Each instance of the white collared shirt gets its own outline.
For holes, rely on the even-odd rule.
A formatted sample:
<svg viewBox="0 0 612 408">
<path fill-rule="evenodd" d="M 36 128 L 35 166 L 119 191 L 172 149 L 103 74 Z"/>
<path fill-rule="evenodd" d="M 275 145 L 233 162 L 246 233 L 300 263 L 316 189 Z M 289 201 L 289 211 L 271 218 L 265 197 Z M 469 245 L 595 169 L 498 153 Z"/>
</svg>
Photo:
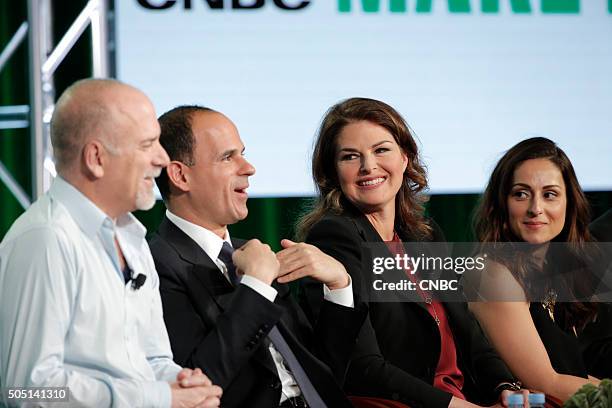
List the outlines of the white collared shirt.
<svg viewBox="0 0 612 408">
<path fill-rule="evenodd" d="M 186 234 L 202 248 L 209 258 L 213 260 L 223 274 L 227 277 L 227 269 L 225 265 L 218 257 L 224 242 L 231 243 L 229 232 L 226 228 L 224 240 L 211 231 L 205 228 L 190 222 L 178 216 L 167 210 L 166 213 L 167 218 Z M 299 396 L 301 392 L 293 376 L 287 367 L 281 354 L 280 354 L 270 342 L 269 348 L 278 372 L 279 378 L 282 384 L 281 403 L 288 398 Z M 352 282 L 345 288 L 334 290 L 329 290 L 324 284 L 324 298 L 329 301 L 348 307 L 353 307 L 354 303 L 353 299 Z M 276 289 L 254 277 L 246 275 L 242 275 L 241 284 L 248 286 L 273 303 L 277 294 Z"/>
<path fill-rule="evenodd" d="M 68 182 L 57 176 L 48 193 L 35 202 L 12 226 L 0 246 L 0 386 L 5 387 L 70 387 L 72 405 L 103 407 L 170 407 L 171 393 L 168 382 L 175 381 L 180 367 L 173 362 L 169 340 L 163 320 L 158 278 L 145 236 L 146 230 L 131 214 L 126 214 L 113 221 L 92 202 Z M 115 235 L 134 277 L 140 273 L 146 276 L 145 284 L 136 291 L 124 280 L 114 242 Z"/>
<path fill-rule="evenodd" d="M 230 237 L 229 230 L 226 229 L 224 240 L 216 234 L 205 228 L 190 222 L 178 216 L 167 210 L 166 213 L 167 218 L 186 234 L 201 247 L 210 259 L 213 260 L 219 269 L 229 281 L 230 279 L 227 272 L 227 267 L 218 257 L 224 242 L 226 242 L 233 247 Z M 277 293 L 276 289 L 254 277 L 243 275 L 240 278 L 240 282 L 248 286 L 272 302 L 275 300 Z"/>
</svg>

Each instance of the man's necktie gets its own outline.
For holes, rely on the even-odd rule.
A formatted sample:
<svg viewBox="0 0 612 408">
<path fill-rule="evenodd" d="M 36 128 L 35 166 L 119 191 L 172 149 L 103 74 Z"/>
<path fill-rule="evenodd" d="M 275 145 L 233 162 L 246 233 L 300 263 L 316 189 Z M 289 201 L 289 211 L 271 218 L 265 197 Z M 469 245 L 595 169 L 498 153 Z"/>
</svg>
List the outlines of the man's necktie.
<svg viewBox="0 0 612 408">
<path fill-rule="evenodd" d="M 123 272 L 124 279 L 126 284 L 132 279 L 132 271 L 130 267 L 126 264 L 125 267 L 122 272 Z"/>
<path fill-rule="evenodd" d="M 235 286 L 239 283 L 239 279 L 236 272 L 236 268 L 232 260 L 232 255 L 234 251 L 233 247 L 227 242 L 224 242 L 219 254 L 218 258 L 225 264 L 230 282 Z"/>
<path fill-rule="evenodd" d="M 274 326 L 269 333 L 268 336 L 274 346 L 283 357 L 295 379 L 307 403 L 310 408 L 323 408 L 327 406 L 322 400 L 297 358 L 276 326 Z"/>
<path fill-rule="evenodd" d="M 323 408 L 327 407 L 311 382 L 297 358 L 284 338 L 276 326 L 274 326 L 269 333 L 268 337 L 278 352 L 282 355 L 298 385 L 306 401 L 311 408 Z M 218 258 L 225 263 L 231 282 L 235 285 L 239 283 L 237 277 L 235 265 L 233 264 L 232 257 L 234 249 L 226 242 L 224 242 Z"/>
</svg>

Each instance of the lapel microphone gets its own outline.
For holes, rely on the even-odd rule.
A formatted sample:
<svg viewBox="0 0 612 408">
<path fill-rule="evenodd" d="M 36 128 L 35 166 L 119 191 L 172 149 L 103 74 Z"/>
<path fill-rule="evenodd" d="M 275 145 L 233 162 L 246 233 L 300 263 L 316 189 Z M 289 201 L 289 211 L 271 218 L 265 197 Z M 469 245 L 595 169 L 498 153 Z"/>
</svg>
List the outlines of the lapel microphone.
<svg viewBox="0 0 612 408">
<path fill-rule="evenodd" d="M 140 273 L 134 278 L 130 280 L 132 280 L 132 284 L 131 285 L 132 289 L 136 291 L 141 288 L 144 284 L 146 280 L 146 275 Z"/>
</svg>

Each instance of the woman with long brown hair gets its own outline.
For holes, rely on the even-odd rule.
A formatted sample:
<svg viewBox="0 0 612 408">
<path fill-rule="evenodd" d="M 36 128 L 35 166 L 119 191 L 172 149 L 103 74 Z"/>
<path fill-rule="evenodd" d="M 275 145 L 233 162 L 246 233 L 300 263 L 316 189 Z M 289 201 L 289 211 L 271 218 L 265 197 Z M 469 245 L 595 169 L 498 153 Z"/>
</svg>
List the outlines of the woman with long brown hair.
<svg viewBox="0 0 612 408">
<path fill-rule="evenodd" d="M 394 108 L 380 101 L 364 98 L 351 98 L 334 105 L 326 113 L 319 130 L 312 162 L 313 177 L 320 195 L 313 210 L 302 219 L 299 230 L 307 242 L 316 246 L 342 263 L 351 276 L 356 297 L 366 297 L 366 273 L 372 273 L 362 269 L 362 245 L 368 243 L 415 241 L 443 241 L 444 237 L 436 224 L 424 216 L 422 192 L 427 188 L 426 174 L 418 152 L 418 147 L 404 119 Z M 369 302 L 370 314 L 359 336 L 347 376 L 346 391 L 351 395 L 368 396 L 399 401 L 412 407 L 475 407 L 468 400 L 492 404 L 516 387 L 513 377 L 489 345 L 463 303 L 444 303 L 424 298 L 417 302 Z M 304 286 L 307 301 L 312 317 L 316 321 L 323 289 L 316 282 Z"/>
<path fill-rule="evenodd" d="M 581 354 L 577 336 L 596 316 L 598 304 L 580 301 L 594 292 L 589 293 L 589 275 L 584 268 L 592 259 L 588 245 L 591 239 L 588 227 L 590 214 L 588 202 L 580 186 L 569 158 L 555 143 L 545 138 L 537 137 L 522 141 L 507 151 L 497 164 L 491 176 L 475 218 L 476 237 L 483 243 L 507 243 L 502 255 L 489 262 L 486 273 L 493 277 L 488 286 L 498 293 L 513 294 L 508 298 L 498 298 L 485 302 L 471 302 L 469 306 L 494 346 L 515 375 L 528 387 L 540 390 L 564 401 L 587 382 L 598 383 L 598 380 L 589 376 Z"/>
</svg>

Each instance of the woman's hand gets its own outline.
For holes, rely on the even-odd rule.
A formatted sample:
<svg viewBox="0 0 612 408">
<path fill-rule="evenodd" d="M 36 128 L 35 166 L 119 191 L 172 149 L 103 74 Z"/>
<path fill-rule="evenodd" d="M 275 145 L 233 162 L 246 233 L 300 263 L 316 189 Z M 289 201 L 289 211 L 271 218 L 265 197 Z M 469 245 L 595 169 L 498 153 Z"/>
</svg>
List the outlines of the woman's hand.
<svg viewBox="0 0 612 408">
<path fill-rule="evenodd" d="M 284 249 L 277 253 L 277 258 L 280 264 L 280 269 L 278 282 L 283 283 L 291 282 L 306 276 L 309 276 L 323 283 L 331 290 L 339 289 L 347 287 L 350 282 L 350 278 L 346 270 L 343 265 L 332 257 L 326 254 L 313 245 L 302 243 L 296 243 L 287 239 L 283 239 L 280 244 Z"/>
<path fill-rule="evenodd" d="M 522 389 L 519 391 L 503 390 L 500 395 L 500 403 L 493 406 L 496 407 L 498 407 L 496 406 L 507 408 L 508 406 L 508 397 L 513 394 L 516 393 L 521 393 L 523 396 L 524 404 L 524 408 L 528 408 L 530 407 L 529 402 L 529 390 L 527 389 Z"/>
</svg>

